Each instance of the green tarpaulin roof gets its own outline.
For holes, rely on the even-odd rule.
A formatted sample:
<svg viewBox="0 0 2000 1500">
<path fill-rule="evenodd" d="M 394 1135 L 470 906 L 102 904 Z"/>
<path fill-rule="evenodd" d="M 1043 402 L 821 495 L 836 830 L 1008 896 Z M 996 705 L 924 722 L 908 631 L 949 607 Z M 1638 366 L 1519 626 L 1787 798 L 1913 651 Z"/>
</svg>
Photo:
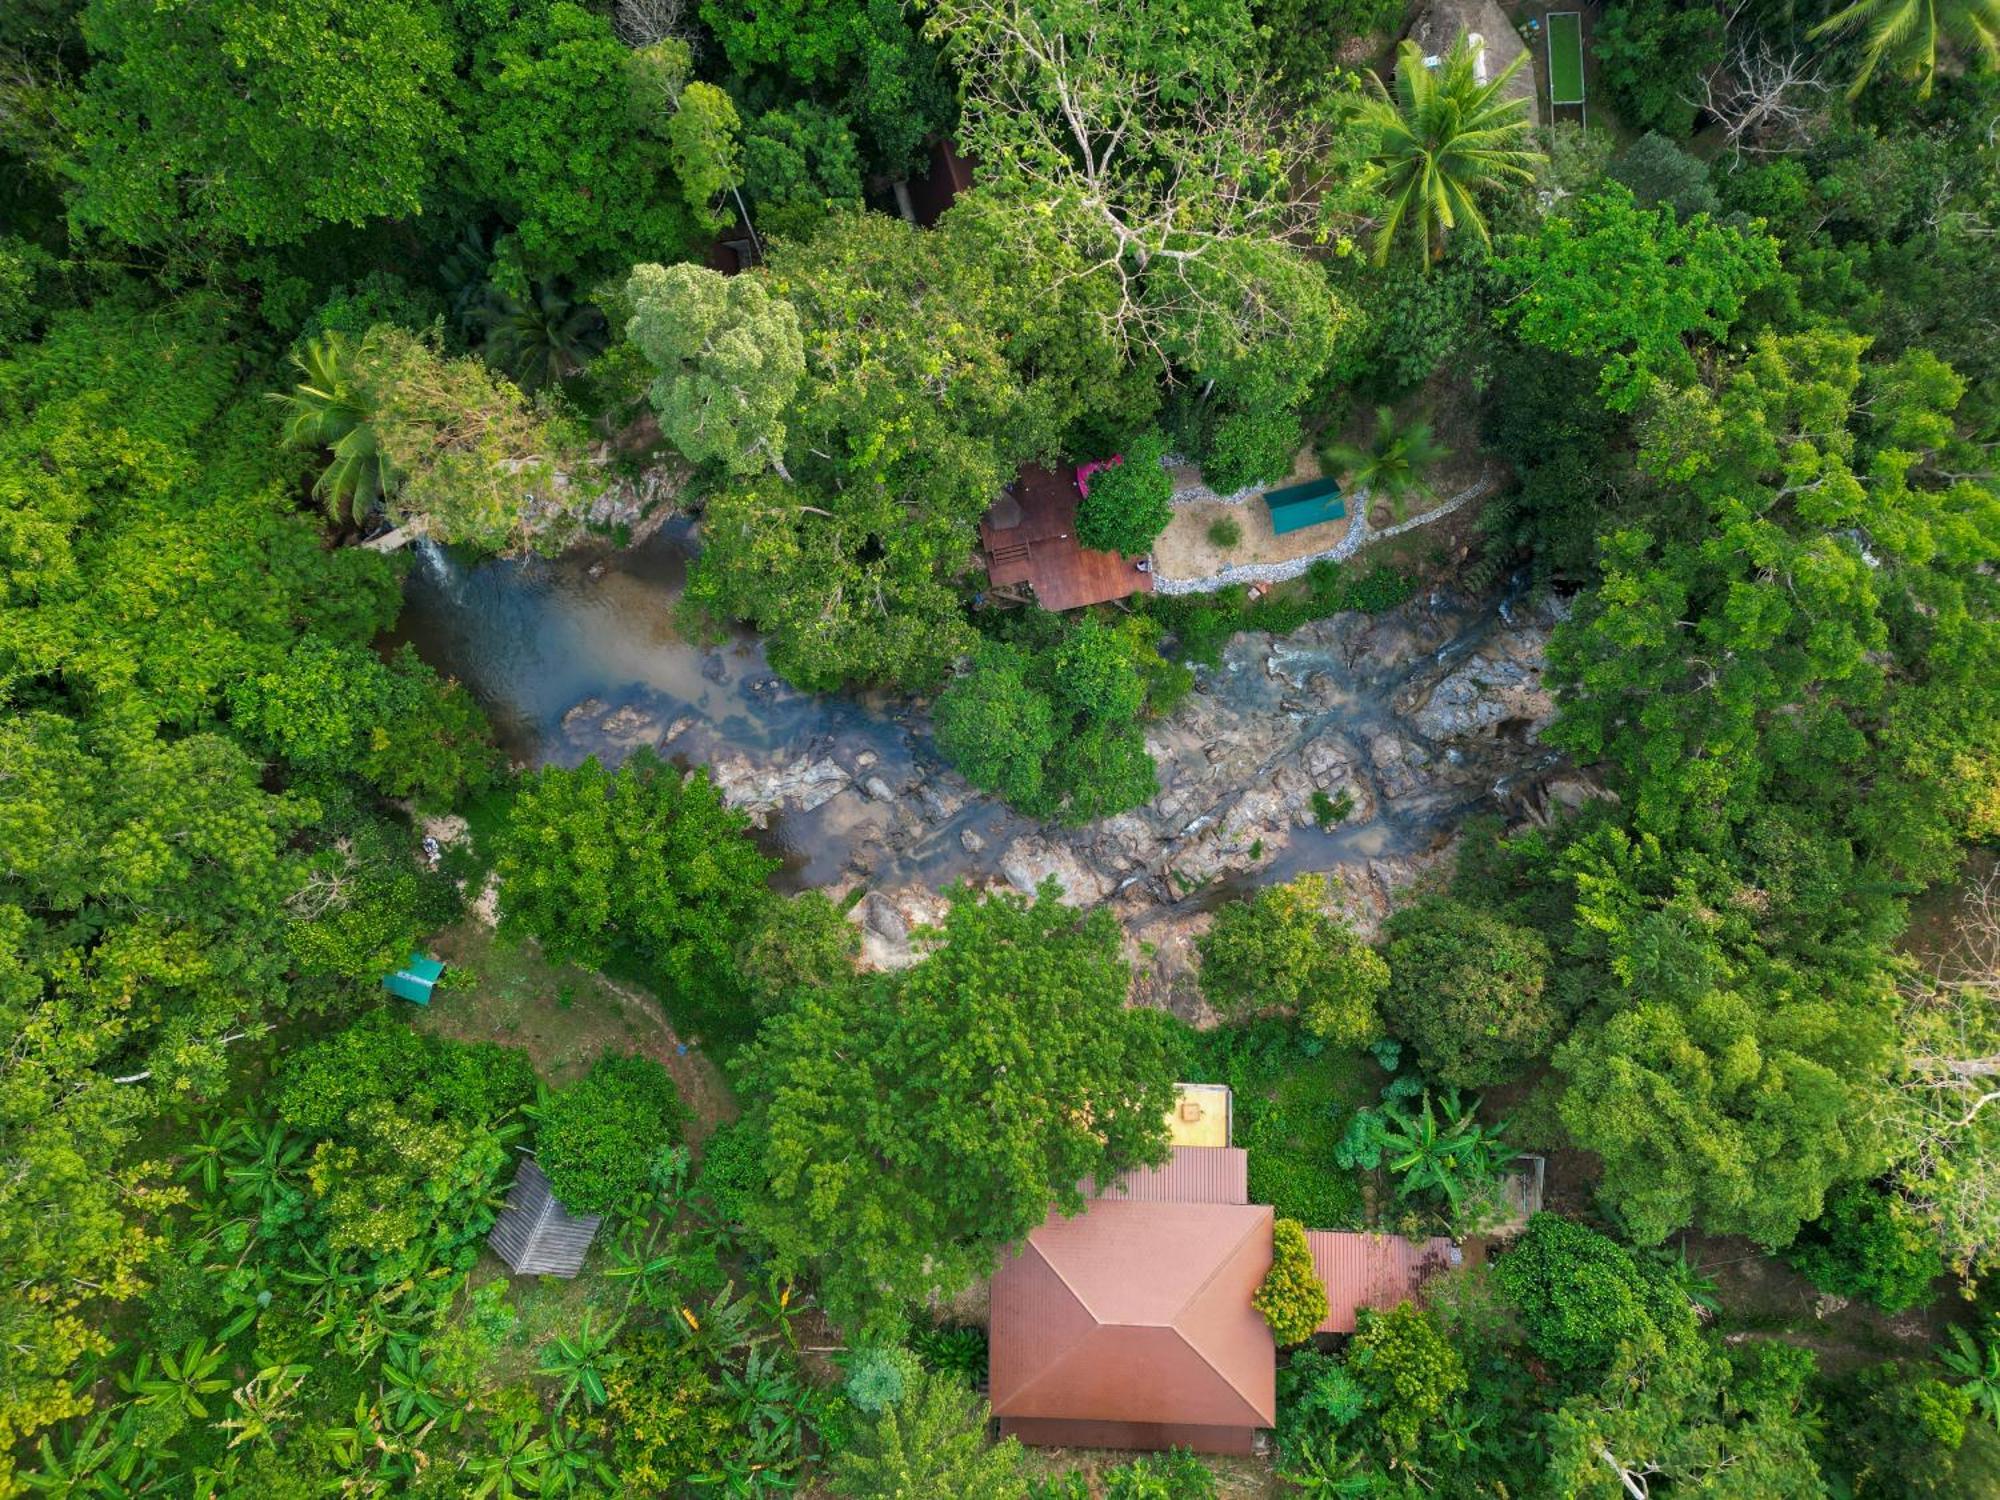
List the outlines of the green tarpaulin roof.
<svg viewBox="0 0 2000 1500">
<path fill-rule="evenodd" d="M 421 1004 L 427 1004 L 432 990 L 446 968 L 442 962 L 413 953 L 400 970 L 384 979 L 384 988 L 395 996 Z"/>
<path fill-rule="evenodd" d="M 1281 535 L 1321 523 L 1342 518 L 1345 511 L 1337 482 L 1329 477 L 1268 491 L 1263 498 L 1271 516 L 1274 535 Z"/>
</svg>

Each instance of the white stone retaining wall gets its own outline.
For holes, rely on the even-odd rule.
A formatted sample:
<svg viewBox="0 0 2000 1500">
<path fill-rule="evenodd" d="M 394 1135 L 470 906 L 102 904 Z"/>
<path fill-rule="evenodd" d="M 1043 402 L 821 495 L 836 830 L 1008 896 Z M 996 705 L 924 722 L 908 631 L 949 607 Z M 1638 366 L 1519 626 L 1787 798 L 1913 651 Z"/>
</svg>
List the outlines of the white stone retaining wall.
<svg viewBox="0 0 2000 1500">
<path fill-rule="evenodd" d="M 1344 561 L 1370 542 L 1386 539 L 1434 521 L 1463 507 L 1489 489 L 1491 481 L 1483 478 L 1429 512 L 1380 531 L 1371 530 L 1366 519 L 1368 492 L 1364 490 L 1348 497 L 1352 512 L 1349 529 L 1339 542 L 1316 553 L 1276 563 L 1231 565 L 1211 575 L 1190 579 L 1173 579 L 1154 572 L 1154 592 L 1164 595 L 1185 595 L 1215 591 L 1233 584 L 1273 584 L 1301 577 L 1318 561 Z"/>
</svg>

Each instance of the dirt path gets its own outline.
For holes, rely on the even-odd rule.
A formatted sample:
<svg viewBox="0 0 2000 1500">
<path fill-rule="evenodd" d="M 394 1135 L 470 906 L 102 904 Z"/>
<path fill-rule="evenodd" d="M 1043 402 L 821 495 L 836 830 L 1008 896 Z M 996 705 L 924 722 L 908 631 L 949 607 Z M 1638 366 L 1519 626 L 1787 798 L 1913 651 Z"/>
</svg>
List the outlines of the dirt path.
<svg viewBox="0 0 2000 1500">
<path fill-rule="evenodd" d="M 598 1058 L 611 1053 L 636 1053 L 654 1058 L 666 1068 L 693 1115 L 687 1138 L 695 1146 L 718 1125 L 734 1119 L 739 1111 L 720 1071 L 706 1052 L 682 1042 L 655 996 L 578 967 L 551 964 L 534 944 L 502 943 L 489 928 L 470 918 L 435 936 L 431 949 L 448 963 L 447 981 L 418 1019 L 427 1030 L 460 1040 L 493 1042 L 526 1050 L 541 1077 L 558 1086 L 583 1075 Z"/>
</svg>

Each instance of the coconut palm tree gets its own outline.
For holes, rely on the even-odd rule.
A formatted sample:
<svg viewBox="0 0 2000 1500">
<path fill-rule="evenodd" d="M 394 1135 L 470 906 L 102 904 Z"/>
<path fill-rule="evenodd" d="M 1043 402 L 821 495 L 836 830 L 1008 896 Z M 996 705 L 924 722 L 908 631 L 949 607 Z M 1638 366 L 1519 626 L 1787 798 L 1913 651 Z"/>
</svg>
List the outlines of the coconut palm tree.
<svg viewBox="0 0 2000 1500">
<path fill-rule="evenodd" d="M 1394 92 L 1371 72 L 1355 112 L 1356 123 L 1376 136 L 1362 181 L 1377 188 L 1388 200 L 1388 212 L 1375 236 L 1374 259 L 1384 263 L 1398 237 L 1414 236 L 1427 265 L 1441 256 L 1448 232 L 1463 227 L 1485 244 L 1491 240 L 1477 194 L 1532 181 L 1541 156 L 1527 145 L 1532 128 L 1525 100 L 1508 97 L 1503 91 L 1527 59 L 1525 52 L 1496 76 L 1482 83 L 1478 76 L 1478 51 L 1462 34 L 1434 69 L 1413 42 L 1405 41 L 1399 50 Z"/>
<path fill-rule="evenodd" d="M 2000 0 L 1856 0 L 1808 32 L 1813 39 L 1829 33 L 1866 28 L 1862 66 L 1849 87 L 1849 98 L 1859 94 L 1883 62 L 1894 71 L 1917 79 L 1919 97 L 1928 99 L 1934 84 L 1940 52 L 1954 42 L 1982 55 L 1989 67 L 2000 66 Z"/>
<path fill-rule="evenodd" d="M 336 521 L 356 522 L 381 502 L 392 485 L 372 427 L 373 404 L 358 379 L 352 346 L 344 334 L 330 331 L 291 356 L 302 378 L 292 392 L 273 393 L 271 398 L 287 409 L 283 438 L 288 446 L 330 449 L 333 460 L 315 483 L 313 493 Z"/>
<path fill-rule="evenodd" d="M 1437 440 L 1430 422 L 1418 419 L 1400 425 L 1389 406 L 1377 407 L 1374 433 L 1362 444 L 1334 443 L 1326 451 L 1327 462 L 1337 471 L 1346 473 L 1350 489 L 1357 493 L 1364 491 L 1388 501 L 1399 515 L 1409 495 L 1432 493 L 1423 472 L 1448 456 L 1451 450 Z"/>
</svg>

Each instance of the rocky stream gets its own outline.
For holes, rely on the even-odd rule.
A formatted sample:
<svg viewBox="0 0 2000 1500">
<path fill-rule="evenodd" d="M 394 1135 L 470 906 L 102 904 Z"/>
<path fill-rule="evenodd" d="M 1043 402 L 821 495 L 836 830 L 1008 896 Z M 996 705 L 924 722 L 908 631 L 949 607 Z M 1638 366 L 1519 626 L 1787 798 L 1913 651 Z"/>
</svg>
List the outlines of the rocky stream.
<svg viewBox="0 0 2000 1500">
<path fill-rule="evenodd" d="M 968 785 L 935 755 L 922 703 L 800 694 L 772 674 L 753 635 L 710 646 L 682 638 L 671 615 L 695 541 L 683 522 L 622 553 L 573 553 L 556 560 L 491 561 L 466 570 L 432 547 L 411 574 L 402 632 L 434 666 L 465 681 L 489 708 L 506 748 L 522 763 L 615 761 L 641 746 L 709 769 L 728 801 L 751 814 L 794 888 L 866 889 L 853 910 L 870 964 L 887 967 L 912 961 L 911 932 L 942 915 L 941 889 L 958 880 L 1030 890 L 1053 878 L 1074 905 L 1110 904 L 1127 929 L 1144 999 L 1196 1015 L 1190 944 L 1219 898 L 1247 886 L 1317 870 L 1335 877 L 1336 900 L 1365 931 L 1443 856 L 1467 816 L 1489 810 L 1520 821 L 1601 793 L 1537 740 L 1553 706 L 1542 682 L 1543 656 L 1557 606 L 1475 601 L 1436 591 L 1383 615 L 1341 614 L 1284 637 L 1239 634 L 1177 712 L 1148 729 L 1162 790 L 1150 805 L 1077 829 L 1026 820 Z M 1314 821 L 1315 791 L 1346 813 L 1329 828 Z"/>
</svg>

